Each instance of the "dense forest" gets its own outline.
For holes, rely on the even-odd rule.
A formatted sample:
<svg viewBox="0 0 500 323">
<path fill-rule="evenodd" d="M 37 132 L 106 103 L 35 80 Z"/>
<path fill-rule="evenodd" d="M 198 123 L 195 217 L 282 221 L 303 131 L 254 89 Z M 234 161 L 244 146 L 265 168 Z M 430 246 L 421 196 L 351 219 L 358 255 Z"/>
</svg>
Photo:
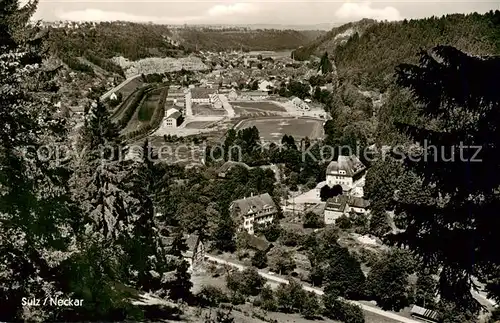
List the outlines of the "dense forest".
<svg viewBox="0 0 500 323">
<path fill-rule="evenodd" d="M 428 49 L 438 45 L 450 45 L 469 53 L 476 55 L 483 55 L 500 53 L 500 11 L 492 11 L 482 15 L 477 13 L 469 14 L 454 14 L 423 19 L 373 23 L 372 21 L 366 20 L 336 28 L 323 37 L 307 46 L 296 50 L 294 54 L 297 59 L 308 59 L 311 54 L 321 56 L 325 50 L 330 53 L 336 64 L 340 78 L 352 81 L 356 84 L 372 89 L 384 90 L 391 82 L 394 71 L 394 66 L 401 63 L 416 63 L 418 58 L 416 54 L 422 49 Z M 344 43 L 332 41 L 336 36 L 351 28 L 357 32 Z"/>
</svg>

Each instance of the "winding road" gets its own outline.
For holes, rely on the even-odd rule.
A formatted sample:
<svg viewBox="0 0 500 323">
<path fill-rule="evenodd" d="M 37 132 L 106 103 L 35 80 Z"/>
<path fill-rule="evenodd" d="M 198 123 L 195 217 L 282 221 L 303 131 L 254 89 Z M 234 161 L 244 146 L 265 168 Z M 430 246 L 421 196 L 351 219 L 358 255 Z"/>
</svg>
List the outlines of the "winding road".
<svg viewBox="0 0 500 323">
<path fill-rule="evenodd" d="M 423 322 L 401 316 L 392 312 L 390 312 L 358 302 L 354 301 L 347 301 L 362 308 L 364 311 L 379 315 L 397 322 L 406 323 L 421 323 Z M 205 255 L 205 260 L 217 264 L 230 266 L 237 269 L 241 271 L 249 267 L 243 265 L 234 263 L 214 256 L 209 255 Z M 289 284 L 288 280 L 282 278 L 272 274 L 267 273 L 262 271 L 258 271 L 259 275 L 269 281 L 274 288 L 279 284 Z M 323 291 L 317 288 L 306 286 L 302 283 L 301 284 L 304 290 L 312 292 L 320 296 L 324 295 Z M 187 252 L 185 257 L 191 259 L 192 252 Z"/>
</svg>

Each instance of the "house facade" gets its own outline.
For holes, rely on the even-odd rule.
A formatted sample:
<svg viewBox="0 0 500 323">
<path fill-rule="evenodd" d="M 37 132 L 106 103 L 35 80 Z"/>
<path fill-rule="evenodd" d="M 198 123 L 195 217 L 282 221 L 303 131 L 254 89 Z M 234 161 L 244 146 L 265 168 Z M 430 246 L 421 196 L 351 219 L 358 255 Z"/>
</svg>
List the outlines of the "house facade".
<svg viewBox="0 0 500 323">
<path fill-rule="evenodd" d="M 212 103 L 211 101 L 211 97 L 218 92 L 217 91 L 216 89 L 208 88 L 193 88 L 189 90 L 191 95 L 190 98 L 192 103 L 196 103 L 203 104 L 203 103 L 208 104 Z"/>
<path fill-rule="evenodd" d="M 345 195 L 340 195 L 333 198 L 327 200 L 324 212 L 324 220 L 325 224 L 334 224 L 337 219 L 343 215 L 347 213 L 347 199 Z"/>
<path fill-rule="evenodd" d="M 243 230 L 253 235 L 254 233 L 254 223 L 264 224 L 273 222 L 278 213 L 278 209 L 271 196 L 267 193 L 233 201 L 230 206 L 230 212 L 239 224 L 240 222 L 239 231 Z"/>
<path fill-rule="evenodd" d="M 366 166 L 361 162 L 357 156 L 352 155 L 350 156 L 339 156 L 337 161 L 333 161 L 328 165 L 326 173 L 326 181 L 328 186 L 332 187 L 336 185 L 340 185 L 344 192 L 350 192 L 354 187 L 356 182 L 361 179 L 364 174 L 366 170 Z"/>
<path fill-rule="evenodd" d="M 181 114 L 177 109 L 171 108 L 165 113 L 166 117 L 164 119 L 164 127 L 169 128 L 177 128 L 178 124 L 178 120 L 181 116 Z"/>
</svg>

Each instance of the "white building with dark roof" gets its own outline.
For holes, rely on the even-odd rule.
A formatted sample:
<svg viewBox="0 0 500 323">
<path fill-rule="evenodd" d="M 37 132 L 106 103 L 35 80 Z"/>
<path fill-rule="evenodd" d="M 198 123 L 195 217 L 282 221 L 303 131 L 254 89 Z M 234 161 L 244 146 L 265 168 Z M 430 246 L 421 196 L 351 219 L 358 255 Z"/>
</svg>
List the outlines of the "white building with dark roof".
<svg viewBox="0 0 500 323">
<path fill-rule="evenodd" d="M 348 216 L 351 214 L 365 215 L 369 213 L 368 209 L 370 204 L 369 201 L 363 199 L 363 198 L 351 196 L 343 195 L 338 195 L 338 196 L 328 199 L 325 206 L 324 215 L 324 220 L 325 224 L 334 224 L 337 219 L 344 215 Z"/>
<path fill-rule="evenodd" d="M 181 113 L 176 109 L 172 108 L 168 110 L 167 110 L 165 114 L 164 122 L 164 126 L 167 128 L 177 128 L 178 124 L 178 120 L 181 116 Z"/>
<path fill-rule="evenodd" d="M 361 162 L 357 156 L 353 155 L 351 156 L 339 156 L 337 161 L 333 161 L 328 165 L 326 173 L 326 180 L 327 184 L 331 189 L 333 186 L 340 185 L 344 192 L 349 192 L 355 187 L 357 182 L 361 180 L 366 170 L 366 166 Z"/>
<path fill-rule="evenodd" d="M 214 96 L 212 95 L 217 93 L 217 89 L 207 88 L 196 88 L 196 87 L 190 89 L 190 98 L 192 103 L 205 103 L 207 104 L 212 103 L 210 99 Z"/>
<path fill-rule="evenodd" d="M 254 234 L 254 224 L 257 223 L 262 224 L 271 223 L 278 214 L 278 209 L 270 194 L 266 193 L 259 195 L 233 201 L 230 206 L 230 211 L 233 217 L 240 223 L 240 230 L 245 230 L 250 234 Z"/>
</svg>

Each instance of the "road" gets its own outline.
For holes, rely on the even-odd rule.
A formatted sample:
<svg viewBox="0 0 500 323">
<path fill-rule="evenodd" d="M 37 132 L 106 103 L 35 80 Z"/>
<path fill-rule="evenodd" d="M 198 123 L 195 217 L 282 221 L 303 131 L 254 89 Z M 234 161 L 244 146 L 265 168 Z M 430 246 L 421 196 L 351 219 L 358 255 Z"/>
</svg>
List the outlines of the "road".
<svg viewBox="0 0 500 323">
<path fill-rule="evenodd" d="M 128 78 L 121 83 L 110 90 L 108 91 L 100 97 L 100 100 L 103 101 L 108 98 L 111 94 L 117 91 L 127 84 L 131 81 L 141 76 L 140 73 L 139 75 L 135 75 Z"/>
<path fill-rule="evenodd" d="M 354 301 L 348 301 L 348 302 L 361 307 L 364 311 L 373 313 L 398 322 L 405 323 L 422 323 L 422 321 L 418 321 L 413 319 L 407 318 L 397 314 L 383 310 Z M 223 265 L 227 265 L 236 268 L 241 271 L 249 267 L 239 264 L 233 263 L 223 259 L 213 256 L 209 255 L 205 255 L 205 259 L 211 262 L 214 262 Z M 288 280 L 282 278 L 272 274 L 266 273 L 262 271 L 258 271 L 259 275 L 261 276 L 270 282 L 276 284 L 282 284 L 280 283 L 289 284 Z M 322 290 L 315 288 L 307 286 L 301 283 L 304 290 L 309 291 L 321 296 L 324 294 Z M 187 252 L 186 256 L 190 256 L 192 254 Z"/>
</svg>

